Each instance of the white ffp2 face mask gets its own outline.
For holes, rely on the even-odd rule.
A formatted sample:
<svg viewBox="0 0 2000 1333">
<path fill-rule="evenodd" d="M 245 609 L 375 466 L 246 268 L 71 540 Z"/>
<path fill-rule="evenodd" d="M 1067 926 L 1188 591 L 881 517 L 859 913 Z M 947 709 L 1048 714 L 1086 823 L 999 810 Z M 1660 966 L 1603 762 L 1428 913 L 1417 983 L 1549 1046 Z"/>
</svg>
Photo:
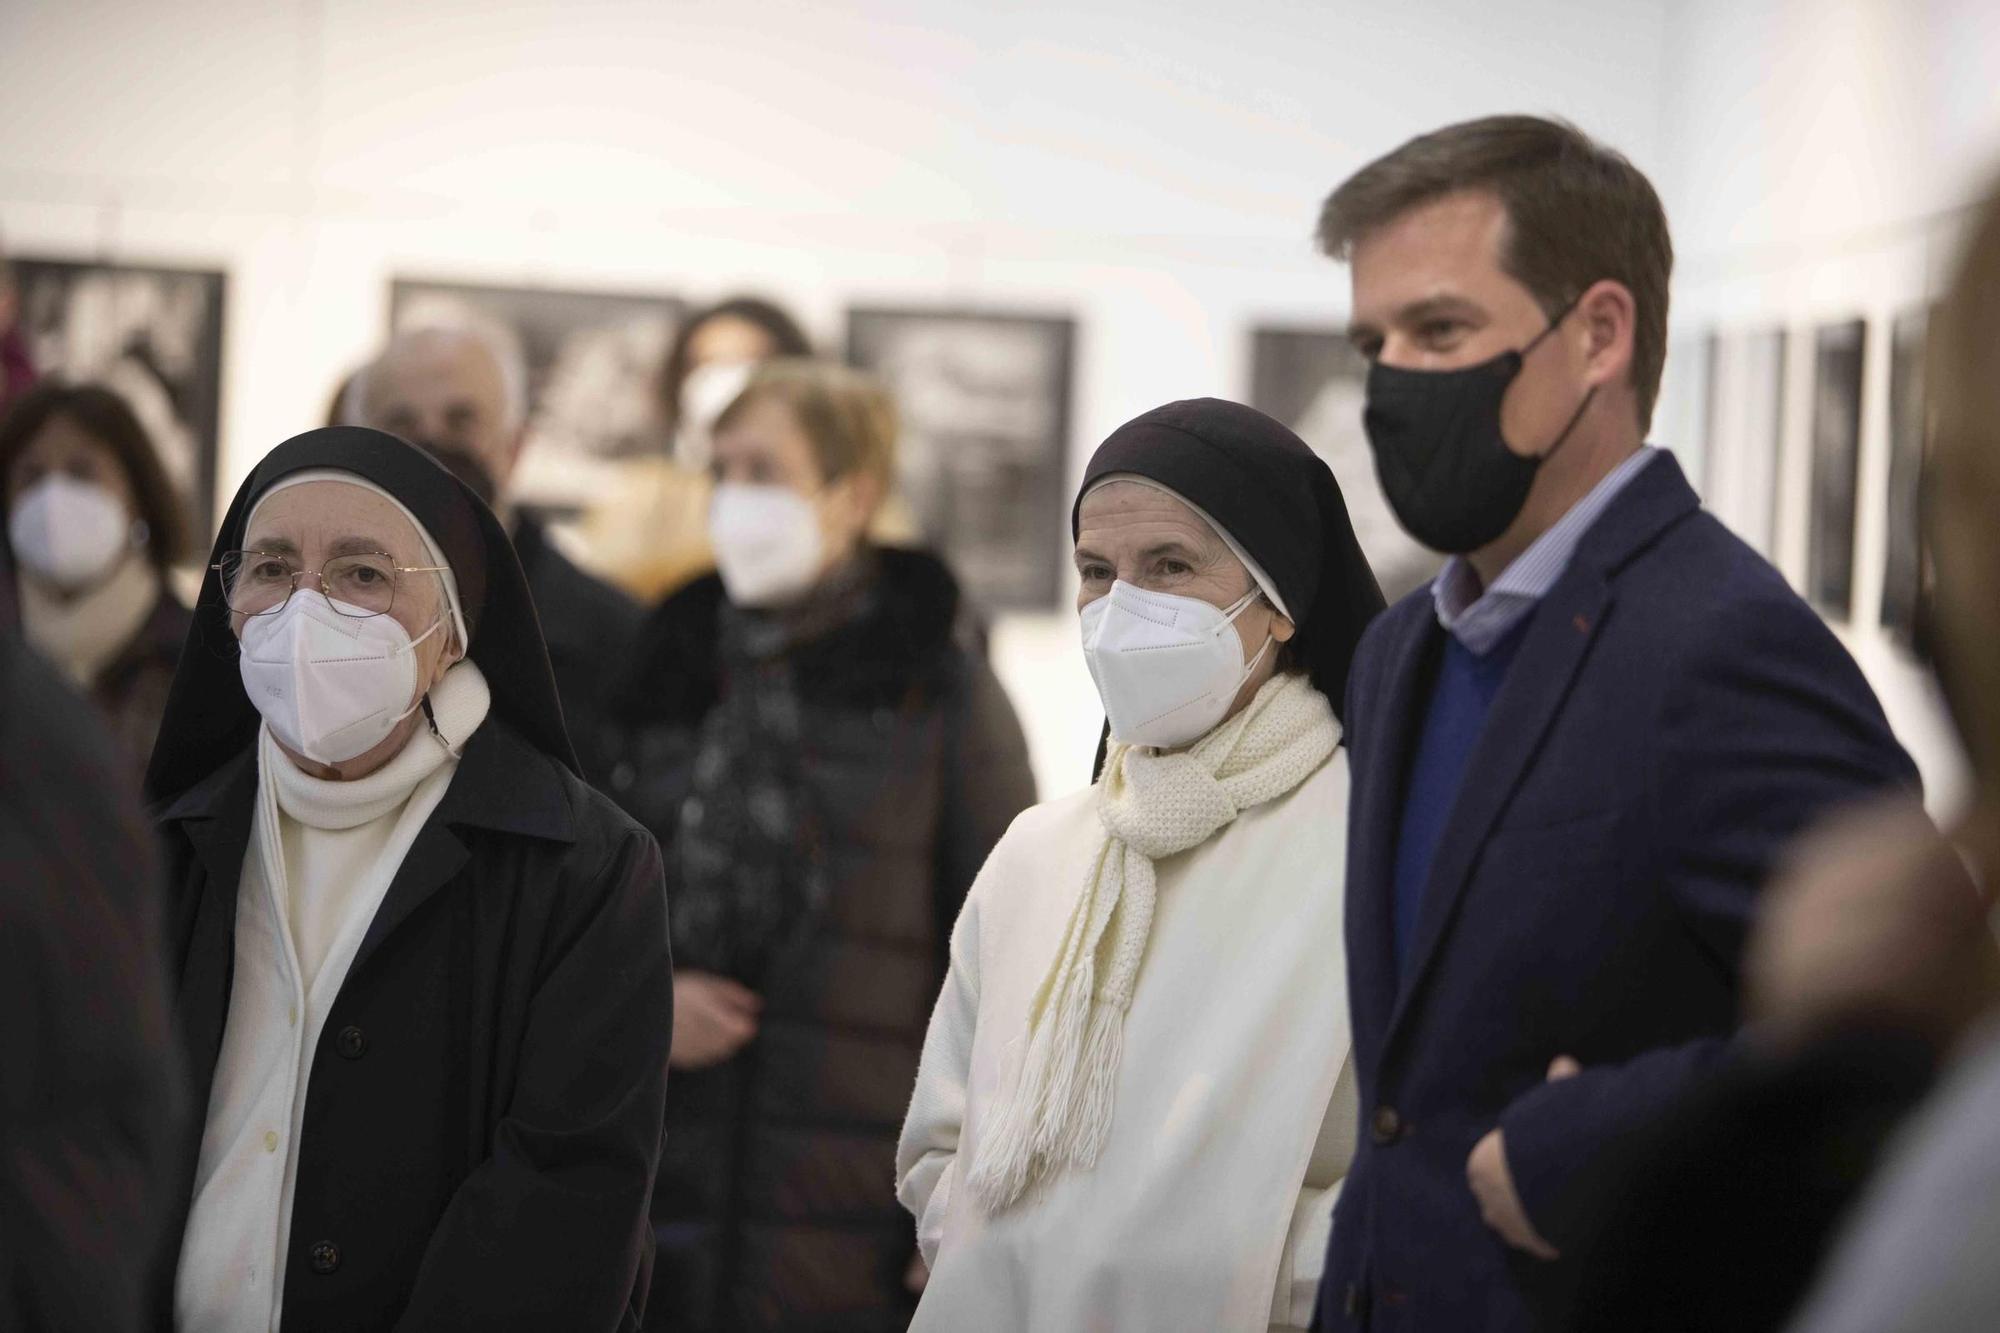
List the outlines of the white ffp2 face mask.
<svg viewBox="0 0 2000 1333">
<path fill-rule="evenodd" d="M 802 596 L 819 579 L 825 548 L 819 518 L 810 500 L 787 487 L 724 482 L 716 487 L 709 514 L 709 533 L 720 575 L 729 598 L 737 606 L 755 608 L 781 605 Z"/>
<path fill-rule="evenodd" d="M 1115 740 L 1132 745 L 1174 749 L 1198 740 L 1218 724 L 1271 645 L 1270 636 L 1246 665 L 1234 621 L 1261 596 L 1255 589 L 1226 610 L 1197 598 L 1150 592 L 1118 580 L 1107 594 L 1082 609 L 1083 649 Z"/>
<path fill-rule="evenodd" d="M 322 593 L 301 589 L 278 612 L 247 618 L 241 637 L 240 673 L 247 694 L 281 745 L 316 762 L 333 765 L 360 756 L 382 742 L 419 704 L 416 647 L 442 626 L 442 617 L 415 640 L 391 615 L 341 614 Z"/>
<path fill-rule="evenodd" d="M 62 474 L 53 474 L 22 491 L 9 517 L 9 537 L 14 551 L 27 569 L 68 592 L 86 588 L 110 570 L 132 545 L 133 525 L 124 503 L 103 487 Z"/>
<path fill-rule="evenodd" d="M 712 458 L 712 429 L 716 419 L 730 406 L 748 385 L 757 365 L 749 360 L 706 363 L 691 370 L 681 386 L 677 430 L 674 448 L 676 462 L 688 470 L 701 471 L 708 467 Z"/>
</svg>

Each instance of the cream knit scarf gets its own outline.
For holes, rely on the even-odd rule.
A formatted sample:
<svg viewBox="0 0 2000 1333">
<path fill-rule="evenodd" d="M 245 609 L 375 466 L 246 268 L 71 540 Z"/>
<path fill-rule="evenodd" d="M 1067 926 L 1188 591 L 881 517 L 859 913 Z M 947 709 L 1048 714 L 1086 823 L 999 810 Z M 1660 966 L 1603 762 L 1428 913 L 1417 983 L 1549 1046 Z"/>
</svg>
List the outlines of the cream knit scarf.
<svg viewBox="0 0 2000 1333">
<path fill-rule="evenodd" d="M 967 1182 L 975 1198 L 990 1215 L 1002 1212 L 1038 1184 L 1064 1170 L 1093 1168 L 1109 1131 L 1122 1052 L 1123 1019 L 1132 1000 L 1154 915 L 1157 860 L 1200 846 L 1245 811 L 1293 791 L 1324 764 L 1339 742 L 1340 728 L 1328 702 L 1303 676 L 1278 675 L 1264 686 L 1245 710 L 1184 751 L 1111 746 L 1096 800 L 1105 838 L 1082 887 L 1055 956 L 1031 1004 L 1026 1034 L 1011 1050 L 996 1102 Z"/>
</svg>

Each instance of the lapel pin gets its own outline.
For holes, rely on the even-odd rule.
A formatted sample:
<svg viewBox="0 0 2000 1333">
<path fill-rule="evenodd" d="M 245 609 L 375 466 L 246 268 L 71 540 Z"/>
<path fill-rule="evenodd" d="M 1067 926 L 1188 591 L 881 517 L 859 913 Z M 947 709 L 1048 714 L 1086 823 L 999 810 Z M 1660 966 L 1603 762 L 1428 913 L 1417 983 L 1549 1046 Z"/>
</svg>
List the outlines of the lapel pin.
<svg viewBox="0 0 2000 1333">
<path fill-rule="evenodd" d="M 1582 613 L 1577 613 L 1573 620 L 1574 627 L 1581 634 L 1588 634 L 1590 630 L 1590 620 Z"/>
</svg>

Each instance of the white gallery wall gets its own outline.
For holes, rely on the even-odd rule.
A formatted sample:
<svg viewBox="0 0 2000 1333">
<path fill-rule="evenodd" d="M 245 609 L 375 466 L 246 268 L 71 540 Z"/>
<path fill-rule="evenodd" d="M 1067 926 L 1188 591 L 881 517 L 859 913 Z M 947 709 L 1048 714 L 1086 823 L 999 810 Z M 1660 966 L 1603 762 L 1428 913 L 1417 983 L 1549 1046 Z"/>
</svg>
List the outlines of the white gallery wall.
<svg viewBox="0 0 2000 1333">
<path fill-rule="evenodd" d="M 1949 811 L 1964 792 L 1965 771 L 1931 679 L 1880 627 L 1883 558 L 1888 529 L 1890 331 L 1897 318 L 1936 299 L 1949 272 L 1959 219 L 2000 163 L 2000 8 L 1986 0 L 1685 0 L 1670 7 L 1658 181 L 1669 203 L 1679 255 L 1673 302 L 1678 351 L 1713 331 L 1723 334 L 1712 416 L 1662 429 L 1713 431 L 1705 496 L 1721 516 L 1767 550 L 1798 588 L 1806 586 L 1815 328 L 1850 319 L 1867 321 L 1853 599 L 1849 615 L 1829 617 L 1871 678 L 1899 734 L 1920 762 L 1934 812 Z M 1686 358 L 1669 370 L 1684 386 L 1702 375 Z M 1788 351 L 1773 378 L 1775 338 L 1782 331 Z M 1777 459 L 1765 449 L 1775 417 Z M 1775 461 L 1776 504 L 1767 488 Z"/>
<path fill-rule="evenodd" d="M 220 483 L 225 496 L 266 448 L 319 420 L 335 382 L 381 335 L 392 274 L 526 285 L 664 290 L 699 300 L 748 286 L 792 303 L 830 343 L 850 302 L 944 303 L 1075 314 L 1080 327 L 1071 469 L 1121 420 L 1177 396 L 1248 394 L 1248 326 L 1342 320 L 1345 276 L 1309 245 L 1317 203 L 1342 175 L 1407 136 L 1446 121 L 1503 110 L 1548 110 L 1575 118 L 1653 169 L 1661 162 L 1667 0 L 1440 0 L 1406 5 L 1250 0 L 1230 6 L 861 1 L 844 5 L 698 0 L 669 3 L 390 3 L 386 0 L 8 0 L 0 6 L 0 230 L 15 253 L 220 267 L 228 273 Z M 1025 720 L 1045 793 L 1085 782 L 1099 716 L 1068 616 L 1007 617 L 995 630 L 996 661 Z"/>
<path fill-rule="evenodd" d="M 1936 292 L 1956 217 L 2000 145 L 2000 8 L 1979 0 L 1442 0 L 1399 6 L 1254 0 L 1234 7 L 1067 5 L 717 3 L 396 5 L 377 0 L 151 5 L 132 0 L 10 0 L 0 7 L 0 230 L 15 253 L 216 267 L 228 272 L 220 484 L 225 494 L 269 445 L 319 420 L 333 384 L 381 335 L 392 274 L 523 285 L 665 291 L 698 300 L 749 286 L 794 304 L 831 345 L 848 303 L 949 304 L 1074 314 L 1080 323 L 1071 471 L 1101 436 L 1135 412 L 1175 396 L 1246 393 L 1250 324 L 1338 322 L 1345 277 L 1308 243 L 1316 203 L 1345 172 L 1424 127 L 1497 110 L 1557 111 L 1623 148 L 1661 184 L 1677 233 L 1676 352 L 1659 438 L 1686 450 L 1710 503 L 1803 584 L 1814 327 L 1854 316 L 1869 320 L 1854 607 L 1838 624 L 1924 768 L 1936 809 L 1955 800 L 1963 775 L 1926 675 L 1876 628 L 1886 527 L 1888 323 Z M 1026 720 L 1045 792 L 1083 780 L 1098 717 L 1067 616 L 1006 617 L 996 628 L 996 660 Z M 1714 377 L 1690 354 L 1712 331 L 1724 335 Z"/>
<path fill-rule="evenodd" d="M 132 0 L 9 0 L 0 6 L 0 232 L 15 253 L 215 267 L 228 272 L 220 482 L 225 495 L 267 447 L 320 419 L 333 384 L 381 335 L 392 274 L 507 284 L 664 291 L 698 300 L 748 286 L 792 303 L 831 346 L 848 303 L 947 304 L 1072 314 L 1080 321 L 1071 470 L 1122 419 L 1174 396 L 1247 393 L 1250 324 L 1339 322 L 1345 274 L 1311 252 L 1316 203 L 1344 173 L 1424 127 L 1503 109 L 1559 112 L 1627 151 L 1662 187 L 1676 232 L 1675 354 L 1657 436 L 1685 451 L 1711 505 L 1804 586 L 1814 328 L 1857 316 L 1868 321 L 1854 604 L 1835 624 L 1869 673 L 1944 810 L 1964 780 L 1928 678 L 1877 626 L 1886 525 L 1888 325 L 1937 292 L 1958 214 L 2000 152 L 2000 8 L 1983 0 L 1440 0 L 1399 6 L 1254 0 L 1234 6 L 755 3 L 493 4 L 320 0 L 156 6 Z M 1083 781 L 1098 718 L 1068 617 L 1007 617 L 996 628 L 996 659 L 1026 721 L 1045 792 Z M 1699 351 L 1712 331 L 1724 342 L 1712 378 Z"/>
</svg>

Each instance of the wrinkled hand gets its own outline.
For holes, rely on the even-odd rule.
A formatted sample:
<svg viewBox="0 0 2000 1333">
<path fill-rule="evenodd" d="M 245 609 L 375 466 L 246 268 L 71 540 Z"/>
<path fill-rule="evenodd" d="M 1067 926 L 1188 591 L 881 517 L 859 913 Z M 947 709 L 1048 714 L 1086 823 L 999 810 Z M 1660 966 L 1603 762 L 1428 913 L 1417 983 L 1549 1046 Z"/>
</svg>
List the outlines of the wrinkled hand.
<svg viewBox="0 0 2000 1333">
<path fill-rule="evenodd" d="M 699 1069 L 716 1065 L 732 1057 L 756 1036 L 762 1002 L 756 994 L 727 977 L 694 970 L 676 970 L 674 978 L 674 1016 L 670 1068 Z"/>
<path fill-rule="evenodd" d="M 1808 838 L 1766 896 L 1764 913 L 1747 958 L 1749 1010 L 1780 1041 L 1803 1039 L 1828 1026 L 1857 1018 L 1906 1026 L 1948 1044 L 2000 998 L 2000 951 L 1986 925 L 1987 906 L 1958 852 L 1913 802 L 1902 801 L 1848 815 Z"/>
<path fill-rule="evenodd" d="M 1480 1207 L 1483 1221 L 1511 1246 L 1546 1262 L 1559 1258 L 1559 1253 L 1534 1227 L 1517 1192 L 1506 1158 L 1503 1131 L 1497 1128 L 1484 1135 L 1467 1160 L 1467 1181 Z M 1560 1056 L 1552 1063 L 1548 1075 L 1549 1081 L 1565 1080 L 1581 1072 L 1581 1066 L 1572 1057 Z"/>
</svg>

